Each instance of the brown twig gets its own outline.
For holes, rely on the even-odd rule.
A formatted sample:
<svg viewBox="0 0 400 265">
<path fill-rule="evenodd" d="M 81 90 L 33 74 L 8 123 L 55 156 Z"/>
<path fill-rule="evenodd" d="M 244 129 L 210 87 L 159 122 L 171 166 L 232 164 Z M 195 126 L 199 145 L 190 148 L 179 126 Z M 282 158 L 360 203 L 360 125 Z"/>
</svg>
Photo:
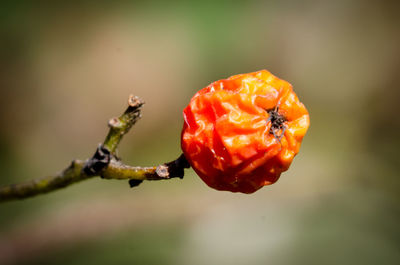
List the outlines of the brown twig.
<svg viewBox="0 0 400 265">
<path fill-rule="evenodd" d="M 31 180 L 26 182 L 0 187 L 0 202 L 31 197 L 36 195 L 54 191 L 80 181 L 99 176 L 105 179 L 120 179 L 128 180 L 131 187 L 137 186 L 144 180 L 161 180 L 174 178 L 178 177 L 183 179 L 184 173 L 184 168 L 189 168 L 190 166 L 183 154 L 177 159 L 171 162 L 152 167 L 133 167 L 122 163 L 115 155 L 118 146 L 122 138 L 141 117 L 141 108 L 144 103 L 138 97 L 131 95 L 128 101 L 128 107 L 124 113 L 119 117 L 110 119 L 108 124 L 110 128 L 109 132 L 103 144 L 99 145 L 93 157 L 86 161 L 74 160 L 70 166 L 57 175 L 49 176 L 44 178 Z"/>
</svg>

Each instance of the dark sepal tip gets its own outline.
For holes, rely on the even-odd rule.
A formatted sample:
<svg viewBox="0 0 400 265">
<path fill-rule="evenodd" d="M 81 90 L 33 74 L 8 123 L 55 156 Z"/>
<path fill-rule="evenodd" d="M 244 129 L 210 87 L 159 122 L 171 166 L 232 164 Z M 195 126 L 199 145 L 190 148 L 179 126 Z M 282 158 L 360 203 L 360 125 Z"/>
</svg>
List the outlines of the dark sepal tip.
<svg viewBox="0 0 400 265">
<path fill-rule="evenodd" d="M 143 180 L 130 179 L 129 182 L 130 187 L 132 188 L 140 185 L 143 181 Z"/>
</svg>

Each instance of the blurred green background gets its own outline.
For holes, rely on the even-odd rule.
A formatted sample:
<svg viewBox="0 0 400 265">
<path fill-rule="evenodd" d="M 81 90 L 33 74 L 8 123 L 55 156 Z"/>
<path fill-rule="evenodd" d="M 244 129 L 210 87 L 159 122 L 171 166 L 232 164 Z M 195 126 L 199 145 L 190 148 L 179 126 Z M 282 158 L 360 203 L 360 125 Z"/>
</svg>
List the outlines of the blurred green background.
<svg viewBox="0 0 400 265">
<path fill-rule="evenodd" d="M 279 182 L 250 195 L 221 192 L 210 189 L 190 169 L 183 180 L 147 182 L 132 190 L 125 181 L 93 179 L 45 196 L 0 205 L 0 264 L 277 264 L 400 264 L 400 178 L 399 141 L 400 81 L 400 6 L 398 1 L 324 1 L 158 1 L 112 3 L 107 1 L 71 3 L 53 1 L 49 6 L 32 1 L 3 1 L 0 8 L 0 184 L 8 184 L 54 173 L 66 167 L 73 158 L 88 158 L 106 135 L 108 119 L 121 113 L 125 108 L 128 95 L 132 93 L 144 99 L 143 117 L 121 143 L 119 154 L 127 164 L 147 166 L 173 160 L 180 154 L 179 136 L 182 124 L 182 110 L 196 91 L 214 81 L 231 75 L 265 69 L 293 84 L 296 92 L 310 112 L 311 127 L 290 170 L 282 175 Z"/>
</svg>

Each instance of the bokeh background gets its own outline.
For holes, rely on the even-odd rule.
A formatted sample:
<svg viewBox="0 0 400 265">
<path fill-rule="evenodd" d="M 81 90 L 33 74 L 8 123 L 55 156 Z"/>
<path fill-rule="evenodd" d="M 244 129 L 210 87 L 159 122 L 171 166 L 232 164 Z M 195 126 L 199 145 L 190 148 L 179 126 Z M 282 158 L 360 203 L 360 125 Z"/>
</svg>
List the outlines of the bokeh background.
<svg viewBox="0 0 400 265">
<path fill-rule="evenodd" d="M 66 167 L 73 158 L 88 158 L 105 136 L 107 120 L 123 112 L 129 94 L 138 95 L 146 101 L 141 119 L 120 145 L 119 154 L 127 164 L 147 166 L 173 160 L 180 154 L 179 136 L 182 124 L 182 111 L 195 91 L 214 81 L 231 75 L 265 69 L 292 83 L 298 95 L 310 111 L 311 127 L 290 170 L 282 175 L 279 182 L 249 195 L 210 190 L 190 169 L 183 180 L 147 182 L 132 190 L 125 181 L 92 179 L 57 192 L 22 201 L 0 204 L 0 264 L 255 264 L 400 264 L 400 162 L 399 158 L 400 66 L 400 6 L 398 1 L 325 0 L 320 1 L 146 1 L 142 2 L 82 1 L 78 4 L 55 1 L 46 6 L 33 1 L 3 1 L 0 8 L 0 184 L 8 184 L 55 173 Z"/>
</svg>

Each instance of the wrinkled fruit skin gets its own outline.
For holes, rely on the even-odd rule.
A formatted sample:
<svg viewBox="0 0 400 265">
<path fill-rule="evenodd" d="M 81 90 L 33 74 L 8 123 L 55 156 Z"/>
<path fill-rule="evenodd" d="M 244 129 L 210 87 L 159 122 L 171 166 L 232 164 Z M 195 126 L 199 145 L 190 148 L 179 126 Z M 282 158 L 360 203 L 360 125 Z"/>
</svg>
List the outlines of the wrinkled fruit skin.
<svg viewBox="0 0 400 265">
<path fill-rule="evenodd" d="M 185 156 L 195 171 L 207 185 L 215 189 L 246 193 L 252 193 L 264 186 L 272 184 L 277 181 L 281 173 L 288 169 L 294 157 L 298 152 L 303 138 L 309 126 L 309 115 L 305 107 L 299 100 L 289 83 L 276 77 L 264 69 L 257 72 L 232 76 L 227 79 L 217 81 L 197 92 L 183 112 L 184 118 L 184 124 L 181 137 L 181 146 Z"/>
</svg>

